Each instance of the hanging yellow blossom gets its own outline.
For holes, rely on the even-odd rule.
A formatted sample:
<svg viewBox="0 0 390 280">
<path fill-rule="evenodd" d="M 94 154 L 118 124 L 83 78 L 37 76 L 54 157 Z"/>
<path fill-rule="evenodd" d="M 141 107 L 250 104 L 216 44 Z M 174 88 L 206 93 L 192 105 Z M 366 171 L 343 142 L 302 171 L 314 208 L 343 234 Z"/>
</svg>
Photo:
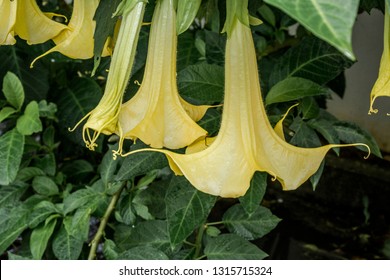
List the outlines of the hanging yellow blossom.
<svg viewBox="0 0 390 280">
<path fill-rule="evenodd" d="M 34 59 L 31 66 L 39 59 L 48 54 L 54 52 L 59 52 L 68 57 L 75 59 L 87 59 L 93 57 L 94 45 L 94 32 L 96 23 L 93 19 L 96 10 L 100 0 L 74 0 L 73 11 L 71 18 L 67 27 L 67 29 L 63 30 L 60 34 L 53 39 L 56 45 L 48 51 Z M 102 56 L 106 56 L 110 54 L 106 48 L 103 52 Z"/>
<path fill-rule="evenodd" d="M 266 114 L 261 95 L 256 56 L 254 45 L 250 28 L 235 17 L 231 26 L 231 31 L 228 35 L 225 57 L 225 91 L 224 106 L 220 131 L 218 135 L 207 144 L 207 148 L 203 150 L 199 147 L 200 140 L 197 143 L 198 147 L 194 149 L 187 149 L 187 154 L 179 154 L 168 150 L 152 149 L 143 149 L 128 153 L 127 155 L 141 151 L 158 151 L 163 153 L 167 156 L 171 169 L 178 175 L 183 175 L 198 189 L 206 193 L 226 197 L 238 197 L 244 195 L 249 187 L 251 179 L 255 171 L 263 171 L 267 172 L 280 182 L 284 190 L 293 190 L 297 188 L 316 172 L 329 149 L 346 145 L 328 145 L 316 148 L 302 148 L 294 146 L 286 142 L 281 134 L 280 126 L 277 127 L 278 132 L 274 131 L 269 122 Z M 350 144 L 354 145 L 368 145 L 362 144 Z"/>
<path fill-rule="evenodd" d="M 138 138 L 147 144 L 159 148 L 164 147 L 175 149 L 187 146 L 199 138 L 205 136 L 207 132 L 194 122 L 198 120 L 205 114 L 208 106 L 194 106 L 186 102 L 179 97 L 176 81 L 176 53 L 177 49 L 176 16 L 174 8 L 174 0 L 159 0 L 156 4 L 151 26 L 149 41 L 148 52 L 143 81 L 136 95 L 128 101 L 122 105 L 119 116 L 118 133 L 122 142 L 124 138 L 136 140 Z"/>
<path fill-rule="evenodd" d="M 37 44 L 45 42 L 55 37 L 62 31 L 68 27 L 52 20 L 40 10 L 35 0 L 0 0 L 0 45 L 7 44 L 13 44 L 16 42 L 14 36 L 18 35 L 22 39 L 27 40 L 27 44 Z"/>
<path fill-rule="evenodd" d="M 101 133 L 109 135 L 115 132 L 117 128 L 117 123 L 119 111 L 125 90 L 129 80 L 134 60 L 139 34 L 146 3 L 142 0 L 127 0 L 127 5 L 132 6 L 131 9 L 124 9 L 120 27 L 114 51 L 111 62 L 104 94 L 98 105 L 77 124 L 76 127 L 84 120 L 88 118 L 83 128 L 83 139 L 89 149 L 93 150 L 97 145 L 96 140 Z M 93 131 L 92 135 L 90 130 Z"/>
<path fill-rule="evenodd" d="M 370 96 L 370 108 L 368 114 L 374 113 L 375 115 L 378 111 L 378 109 L 374 109 L 373 105 L 377 97 L 384 96 L 390 97 L 390 33 L 390 21 L 389 8 L 386 1 L 385 7 L 384 22 L 384 36 L 383 51 L 381 59 L 378 77 L 372 89 Z M 389 113 L 386 115 L 390 115 Z"/>
</svg>

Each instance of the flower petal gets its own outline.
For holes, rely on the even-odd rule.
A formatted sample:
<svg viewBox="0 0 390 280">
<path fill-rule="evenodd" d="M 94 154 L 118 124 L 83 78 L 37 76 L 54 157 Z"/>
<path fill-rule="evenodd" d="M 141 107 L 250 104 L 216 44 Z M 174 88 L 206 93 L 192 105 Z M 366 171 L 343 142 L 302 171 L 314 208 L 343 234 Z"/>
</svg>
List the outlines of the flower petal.
<svg viewBox="0 0 390 280">
<path fill-rule="evenodd" d="M 165 147 L 173 149 L 181 148 L 190 144 L 199 138 L 205 136 L 207 132 L 197 125 L 187 112 L 196 120 L 200 119 L 204 114 L 208 107 L 197 107 L 186 102 L 179 96 L 176 83 L 176 53 L 177 45 L 176 22 L 176 17 L 173 0 L 162 0 L 157 2 L 152 21 L 147 58 L 144 77 L 143 81 L 138 91 L 134 97 L 122 105 L 119 117 L 119 125 L 118 134 L 121 138 L 140 139 L 147 144 L 157 148 Z"/>
<path fill-rule="evenodd" d="M 15 43 L 16 42 L 13 36 L 13 29 L 16 21 L 17 3 L 16 1 L 2 0 L 0 0 L 0 45 L 11 45 Z"/>
<path fill-rule="evenodd" d="M 16 23 L 14 27 L 15 34 L 21 38 L 27 41 L 28 44 L 37 44 L 42 43 L 54 38 L 61 32 L 67 28 L 67 26 L 52 20 L 43 13 L 40 9 L 35 0 L 26 0 L 22 1 L 13 1 L 17 3 L 17 19 Z"/>
</svg>

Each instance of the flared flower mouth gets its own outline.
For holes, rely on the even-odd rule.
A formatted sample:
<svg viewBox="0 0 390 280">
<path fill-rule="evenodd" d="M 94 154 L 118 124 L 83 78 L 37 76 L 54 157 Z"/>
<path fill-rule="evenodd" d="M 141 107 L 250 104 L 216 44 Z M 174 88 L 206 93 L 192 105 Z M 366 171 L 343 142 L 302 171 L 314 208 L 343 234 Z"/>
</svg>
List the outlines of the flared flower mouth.
<svg viewBox="0 0 390 280">
<path fill-rule="evenodd" d="M 54 38 L 61 32 L 67 28 L 67 26 L 52 20 L 51 17 L 45 15 L 39 8 L 35 0 L 16 0 L 12 1 L 0 1 L 0 45 L 6 44 L 10 45 L 16 42 L 14 36 L 18 35 L 22 39 L 26 40 L 28 44 L 37 44 L 42 43 Z"/>
<path fill-rule="evenodd" d="M 134 60 L 139 34 L 142 23 L 145 7 L 144 1 L 134 0 L 129 2 L 135 2 L 136 4 L 122 14 L 122 19 L 114 51 L 111 62 L 104 94 L 98 105 L 79 122 L 71 131 L 73 131 L 82 121 L 87 120 L 83 127 L 83 139 L 86 145 L 90 150 L 94 150 L 97 145 L 96 141 L 100 134 L 104 134 L 109 135 L 114 133 L 117 129 L 117 124 L 119 112 L 125 90 L 129 80 Z"/>
<path fill-rule="evenodd" d="M 174 7 L 174 0 L 161 0 L 157 2 L 152 21 L 149 39 L 148 53 L 143 81 L 135 96 L 121 106 L 119 117 L 118 129 L 117 133 L 120 137 L 120 147 L 125 138 L 134 140 L 138 138 L 148 145 L 158 148 L 165 147 L 172 149 L 182 148 L 190 144 L 200 137 L 204 137 L 208 133 L 194 122 L 198 120 L 204 115 L 208 107 L 206 106 L 195 106 L 188 103 L 181 99 L 178 92 L 176 81 L 176 55 L 177 45 L 176 22 L 176 15 Z M 118 152 L 121 153 L 121 147 Z"/>
<path fill-rule="evenodd" d="M 385 96 L 390 97 L 390 33 L 389 35 L 390 29 L 390 21 L 389 8 L 386 1 L 385 5 L 384 24 L 384 36 L 383 51 L 381 59 L 378 77 L 374 85 L 370 94 L 370 108 L 368 114 L 374 113 L 375 115 L 379 111 L 373 107 L 375 100 L 379 97 L 383 97 Z M 387 115 L 390 115 L 388 112 Z"/>
<path fill-rule="evenodd" d="M 336 147 L 362 145 L 368 148 L 367 144 L 332 144 L 316 148 L 302 148 L 291 145 L 285 141 L 280 122 L 276 127 L 276 131 L 271 127 L 262 101 L 255 49 L 250 28 L 235 17 L 230 23 L 230 28 L 227 41 L 225 57 L 225 92 L 223 113 L 220 131 L 217 136 L 206 144 L 203 151 L 199 146 L 202 142 L 198 140 L 196 148 L 189 147 L 186 154 L 179 154 L 168 150 L 158 149 L 143 149 L 127 153 L 130 154 L 141 151 L 156 151 L 164 153 L 167 157 L 171 168 L 177 175 L 184 175 L 194 187 L 206 193 L 226 197 L 238 197 L 244 195 L 249 187 L 251 178 L 256 171 L 263 171 L 268 173 L 280 182 L 284 190 L 293 190 L 297 188 L 316 172 L 329 149 Z"/>
<path fill-rule="evenodd" d="M 30 67 L 39 59 L 53 52 L 59 52 L 68 57 L 75 59 L 87 59 L 93 57 L 94 45 L 94 34 L 96 23 L 93 18 L 99 3 L 99 0 L 75 0 L 74 3 L 72 15 L 69 23 L 64 30 L 52 39 L 56 45 L 55 46 L 43 54 L 34 59 Z M 106 47 L 103 51 L 102 57 L 110 54 L 109 50 Z"/>
</svg>

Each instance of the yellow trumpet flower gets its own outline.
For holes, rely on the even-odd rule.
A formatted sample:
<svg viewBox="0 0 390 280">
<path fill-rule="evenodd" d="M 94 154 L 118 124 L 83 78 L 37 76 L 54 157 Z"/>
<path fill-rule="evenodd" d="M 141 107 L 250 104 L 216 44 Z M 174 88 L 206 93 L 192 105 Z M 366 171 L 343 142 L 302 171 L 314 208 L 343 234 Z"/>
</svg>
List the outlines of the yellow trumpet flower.
<svg viewBox="0 0 390 280">
<path fill-rule="evenodd" d="M 370 108 L 368 114 L 374 113 L 375 115 L 378 111 L 378 109 L 374 109 L 373 105 L 376 99 L 381 96 L 385 96 L 390 97 L 390 33 L 390 21 L 389 8 L 386 1 L 385 7 L 384 22 L 384 34 L 383 51 L 381 59 L 378 77 L 372 89 L 370 96 Z M 386 115 L 390 115 L 389 113 Z"/>
<path fill-rule="evenodd" d="M 120 137 L 120 148 L 118 152 L 121 153 L 121 148 L 124 138 L 130 139 L 134 140 L 138 138 L 147 144 L 157 148 L 165 147 L 173 149 L 181 148 L 187 146 L 199 138 L 205 136 L 207 132 L 194 122 L 198 120 L 203 116 L 209 106 L 195 106 L 186 102 L 179 97 L 176 81 L 176 57 L 177 45 L 176 22 L 176 14 L 174 8 L 174 0 L 159 0 L 156 4 L 151 26 L 149 41 L 148 52 L 143 81 L 135 96 L 122 105 L 119 116 L 118 130 L 117 133 Z"/>
<path fill-rule="evenodd" d="M 249 27 L 239 21 L 236 17 L 232 22 L 230 34 L 228 34 L 225 57 L 225 89 L 224 106 L 220 130 L 218 135 L 207 144 L 207 148 L 203 150 L 198 146 L 194 149 L 188 149 L 186 154 L 179 154 L 171 151 L 159 149 L 143 149 L 128 153 L 127 155 L 141 151 L 156 151 L 164 153 L 168 158 L 171 169 L 178 175 L 183 175 L 198 189 L 203 192 L 224 197 L 238 197 L 244 195 L 249 187 L 251 179 L 255 171 L 263 171 L 267 172 L 280 182 L 284 190 L 295 190 L 317 171 L 326 153 L 333 147 L 361 145 L 368 146 L 364 144 L 339 145 L 333 144 L 315 148 L 304 148 L 293 146 L 285 141 L 279 124 L 276 128 L 277 132 L 272 128 L 266 114 L 262 99 L 258 74 L 256 55 L 251 31 Z"/>
<path fill-rule="evenodd" d="M 83 128 L 83 139 L 89 149 L 94 150 L 97 145 L 95 142 L 101 133 L 109 135 L 115 132 L 117 128 L 117 121 L 120 107 L 122 103 L 123 95 L 129 80 L 134 60 L 140 30 L 142 23 L 146 2 L 142 0 L 127 0 L 128 4 L 133 2 L 134 6 L 131 10 L 128 10 L 122 14 L 122 19 L 111 63 L 104 94 L 98 105 L 77 124 L 76 127 L 87 118 L 88 119 Z M 90 130 L 94 131 L 92 135 Z M 75 129 L 74 127 L 71 131 Z"/>
<path fill-rule="evenodd" d="M 30 67 L 39 59 L 53 52 L 59 52 L 68 57 L 75 59 L 87 59 L 93 57 L 94 53 L 94 32 L 96 23 L 93 19 L 96 10 L 100 0 L 74 0 L 73 11 L 71 18 L 67 27 L 67 29 L 63 30 L 59 35 L 53 38 L 53 40 L 56 45 L 48 51 L 34 59 Z M 109 55 L 109 52 L 105 49 L 102 55 L 105 56 Z"/>
<path fill-rule="evenodd" d="M 6 0 L 0 0 L 0 45 L 7 44 L 13 44 L 16 42 L 13 36 L 17 35 L 21 38 L 27 41 L 28 44 L 37 44 L 45 42 L 57 36 L 62 31 L 68 27 L 52 20 L 43 13 L 39 8 L 35 0 L 12 0 L 14 1 Z"/>
</svg>

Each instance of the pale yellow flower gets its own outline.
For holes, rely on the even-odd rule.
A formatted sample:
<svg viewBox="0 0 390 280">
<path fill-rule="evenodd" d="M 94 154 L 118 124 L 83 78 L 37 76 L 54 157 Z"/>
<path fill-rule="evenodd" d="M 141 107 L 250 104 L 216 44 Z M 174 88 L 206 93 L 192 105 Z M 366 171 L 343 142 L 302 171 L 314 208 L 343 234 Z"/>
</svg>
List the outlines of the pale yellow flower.
<svg viewBox="0 0 390 280">
<path fill-rule="evenodd" d="M 171 169 L 178 175 L 183 175 L 198 189 L 203 192 L 224 197 L 238 197 L 244 195 L 249 187 L 251 179 L 255 171 L 263 171 L 267 172 L 281 183 L 284 190 L 293 190 L 297 188 L 317 171 L 326 153 L 333 147 L 348 146 L 334 144 L 316 148 L 302 148 L 294 146 L 286 142 L 279 123 L 276 128 L 277 132 L 272 128 L 266 114 L 261 95 L 256 56 L 254 45 L 250 28 L 235 18 L 232 24 L 231 32 L 228 36 L 225 57 L 225 91 L 224 106 L 220 131 L 217 137 L 206 143 L 207 148 L 202 150 L 201 140 L 196 143 L 197 147 L 188 149 L 186 154 L 179 154 L 168 150 L 152 149 L 145 149 L 134 151 L 158 151 L 163 153 L 167 156 Z M 369 148 L 364 144 L 350 144 L 354 145 L 363 145 Z"/>
<path fill-rule="evenodd" d="M 109 135 L 116 131 L 119 111 L 125 90 L 129 80 L 133 64 L 144 13 L 145 6 L 145 2 L 141 0 L 128 0 L 127 3 L 135 3 L 131 10 L 128 10 L 122 14 L 122 18 L 111 62 L 104 94 L 98 105 L 77 124 L 76 127 L 84 120 L 88 118 L 83 128 L 83 139 L 89 149 L 94 150 L 97 144 L 95 143 L 98 137 L 101 133 Z"/>
<path fill-rule="evenodd" d="M 208 133 L 194 122 L 198 120 L 205 114 L 208 106 L 195 106 L 186 102 L 179 96 L 176 81 L 176 59 L 177 45 L 176 22 L 176 14 L 174 8 L 174 0 L 159 0 L 156 5 L 151 25 L 149 41 L 148 52 L 143 81 L 136 95 L 124 104 L 123 104 L 119 115 L 118 134 L 122 142 L 124 138 L 130 139 L 134 140 L 138 138 L 150 146 L 159 148 L 164 147 L 175 149 L 187 146 L 199 138 L 203 137 Z"/>
<path fill-rule="evenodd" d="M 31 66 L 39 59 L 53 52 L 59 52 L 68 57 L 75 59 L 87 59 L 93 57 L 94 53 L 94 34 L 96 23 L 93 19 L 96 10 L 100 0 L 74 0 L 73 10 L 71 18 L 67 27 L 67 29 L 63 30 L 59 35 L 53 38 L 53 40 L 56 45 L 48 51 L 34 59 Z M 106 56 L 109 55 L 109 51 L 105 49 L 103 52 L 102 56 Z"/>
<path fill-rule="evenodd" d="M 0 0 L 0 45 L 7 44 L 13 44 L 16 42 L 14 36 L 18 35 L 22 39 L 27 40 L 27 44 L 37 44 L 45 42 L 57 36 L 62 31 L 68 27 L 52 20 L 40 10 L 35 0 Z"/>
<path fill-rule="evenodd" d="M 374 113 L 375 115 L 378 111 L 378 109 L 374 109 L 373 105 L 377 97 L 385 96 L 390 97 L 390 35 L 390 21 L 389 8 L 386 2 L 385 6 L 384 23 L 384 34 L 383 51 L 381 59 L 378 77 L 372 89 L 370 96 L 370 108 L 368 114 Z M 386 115 L 390 115 L 389 113 Z"/>
</svg>

